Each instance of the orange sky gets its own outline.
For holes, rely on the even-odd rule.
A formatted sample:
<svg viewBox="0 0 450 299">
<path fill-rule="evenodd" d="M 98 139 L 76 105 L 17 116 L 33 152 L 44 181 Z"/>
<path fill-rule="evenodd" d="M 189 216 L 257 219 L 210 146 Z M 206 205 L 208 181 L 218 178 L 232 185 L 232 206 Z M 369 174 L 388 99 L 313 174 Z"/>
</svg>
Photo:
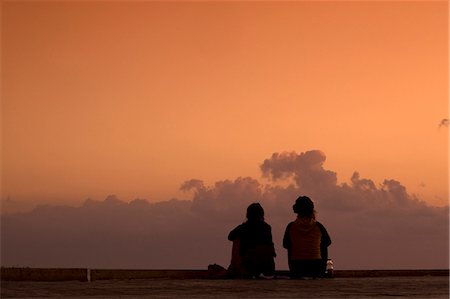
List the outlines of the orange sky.
<svg viewBox="0 0 450 299">
<path fill-rule="evenodd" d="M 274 152 L 320 149 L 328 156 L 325 168 L 336 171 L 341 182 L 348 181 L 354 170 L 380 184 L 386 177 L 398 180 L 411 192 L 432 204 L 443 205 L 448 203 L 448 128 L 438 126 L 441 120 L 448 117 L 448 7 L 447 1 L 437 2 L 183 2 L 27 2 L 3 1 L 2 10 L 2 199 L 10 198 L 17 201 L 77 203 L 89 197 L 101 200 L 111 193 L 127 201 L 138 197 L 150 200 L 163 200 L 184 196 L 177 190 L 183 181 L 196 177 L 212 184 L 217 180 L 248 176 L 260 178 L 259 165 Z"/>
</svg>

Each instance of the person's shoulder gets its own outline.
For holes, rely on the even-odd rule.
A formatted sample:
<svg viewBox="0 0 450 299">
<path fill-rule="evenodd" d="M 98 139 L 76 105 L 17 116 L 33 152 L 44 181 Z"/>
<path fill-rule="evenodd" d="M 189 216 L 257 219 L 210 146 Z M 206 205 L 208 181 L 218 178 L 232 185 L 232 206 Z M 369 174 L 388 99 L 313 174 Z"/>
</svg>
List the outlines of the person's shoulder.
<svg viewBox="0 0 450 299">
<path fill-rule="evenodd" d="M 265 229 L 271 230 L 271 224 L 270 226 L 267 222 L 263 221 L 261 224 L 263 228 L 264 226 L 264 230 Z"/>
<path fill-rule="evenodd" d="M 288 223 L 286 227 L 286 229 L 289 229 L 293 224 L 294 226 L 295 221 L 292 221 Z"/>
<path fill-rule="evenodd" d="M 241 224 L 237 226 L 229 233 L 228 238 L 231 242 L 232 241 L 238 238 L 242 235 L 243 228 L 243 224 Z"/>
<path fill-rule="evenodd" d="M 246 227 L 247 225 L 247 223 L 245 222 L 236 226 L 235 230 L 240 230 Z"/>
<path fill-rule="evenodd" d="M 326 230 L 325 226 L 321 223 L 317 221 L 316 222 L 317 227 L 318 226 L 321 231 L 322 231 Z"/>
<path fill-rule="evenodd" d="M 232 231 L 232 233 L 238 233 L 242 231 L 244 228 L 245 230 L 245 223 L 244 223 L 237 225 Z"/>
</svg>

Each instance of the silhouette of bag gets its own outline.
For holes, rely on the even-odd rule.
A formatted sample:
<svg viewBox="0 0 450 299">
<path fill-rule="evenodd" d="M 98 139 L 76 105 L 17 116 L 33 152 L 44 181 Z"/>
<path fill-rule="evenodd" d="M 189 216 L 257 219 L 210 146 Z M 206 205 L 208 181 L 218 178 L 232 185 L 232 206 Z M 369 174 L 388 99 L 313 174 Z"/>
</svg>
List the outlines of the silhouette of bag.
<svg viewBox="0 0 450 299">
<path fill-rule="evenodd" d="M 225 278 L 227 275 L 227 270 L 223 267 L 217 264 L 211 264 L 209 265 L 208 266 L 208 278 L 214 279 Z"/>
</svg>

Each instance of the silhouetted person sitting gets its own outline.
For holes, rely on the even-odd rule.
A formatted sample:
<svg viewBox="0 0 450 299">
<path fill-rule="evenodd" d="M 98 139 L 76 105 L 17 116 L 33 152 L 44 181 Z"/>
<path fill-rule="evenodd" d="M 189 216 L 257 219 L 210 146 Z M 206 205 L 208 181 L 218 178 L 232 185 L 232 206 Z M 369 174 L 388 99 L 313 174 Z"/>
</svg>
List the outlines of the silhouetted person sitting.
<svg viewBox="0 0 450 299">
<path fill-rule="evenodd" d="M 283 240 L 283 247 L 288 250 L 288 262 L 291 275 L 292 278 L 311 277 L 322 277 L 325 273 L 326 264 L 328 257 L 328 247 L 332 242 L 324 226 L 315 219 L 315 215 L 314 204 L 311 199 L 305 196 L 300 196 L 293 206 L 293 210 L 297 215 L 297 219 L 287 225 Z"/>
<path fill-rule="evenodd" d="M 262 207 L 259 203 L 252 203 L 247 209 L 247 221 L 233 229 L 229 234 L 228 239 L 233 242 L 233 251 L 231 264 L 229 270 L 231 275 L 244 278 L 259 277 L 261 274 L 265 276 L 273 276 L 275 268 L 274 257 L 276 256 L 274 246 L 272 239 L 271 226 L 264 221 L 264 211 Z"/>
</svg>

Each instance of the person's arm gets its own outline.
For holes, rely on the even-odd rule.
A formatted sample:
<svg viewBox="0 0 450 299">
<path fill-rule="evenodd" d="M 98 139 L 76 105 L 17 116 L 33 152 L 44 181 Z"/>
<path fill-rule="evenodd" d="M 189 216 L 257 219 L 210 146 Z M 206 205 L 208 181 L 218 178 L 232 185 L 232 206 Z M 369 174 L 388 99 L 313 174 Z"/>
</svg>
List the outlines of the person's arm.
<svg viewBox="0 0 450 299">
<path fill-rule="evenodd" d="M 331 245 L 331 239 L 327 231 L 323 225 L 321 223 L 317 222 L 317 224 L 321 232 L 321 247 L 327 247 Z"/>
<path fill-rule="evenodd" d="M 228 238 L 229 241 L 234 241 L 240 237 L 241 231 L 241 225 L 238 226 L 229 233 Z"/>
<path fill-rule="evenodd" d="M 271 245 L 273 253 L 273 257 L 276 257 L 276 253 L 273 241 L 271 230 L 271 226 L 269 224 L 268 226 L 268 234 L 269 244 Z"/>
<path fill-rule="evenodd" d="M 283 247 L 286 249 L 290 249 L 291 245 L 290 237 L 289 234 L 290 228 L 292 224 L 293 223 L 289 223 L 286 228 L 285 233 L 283 239 Z"/>
</svg>

